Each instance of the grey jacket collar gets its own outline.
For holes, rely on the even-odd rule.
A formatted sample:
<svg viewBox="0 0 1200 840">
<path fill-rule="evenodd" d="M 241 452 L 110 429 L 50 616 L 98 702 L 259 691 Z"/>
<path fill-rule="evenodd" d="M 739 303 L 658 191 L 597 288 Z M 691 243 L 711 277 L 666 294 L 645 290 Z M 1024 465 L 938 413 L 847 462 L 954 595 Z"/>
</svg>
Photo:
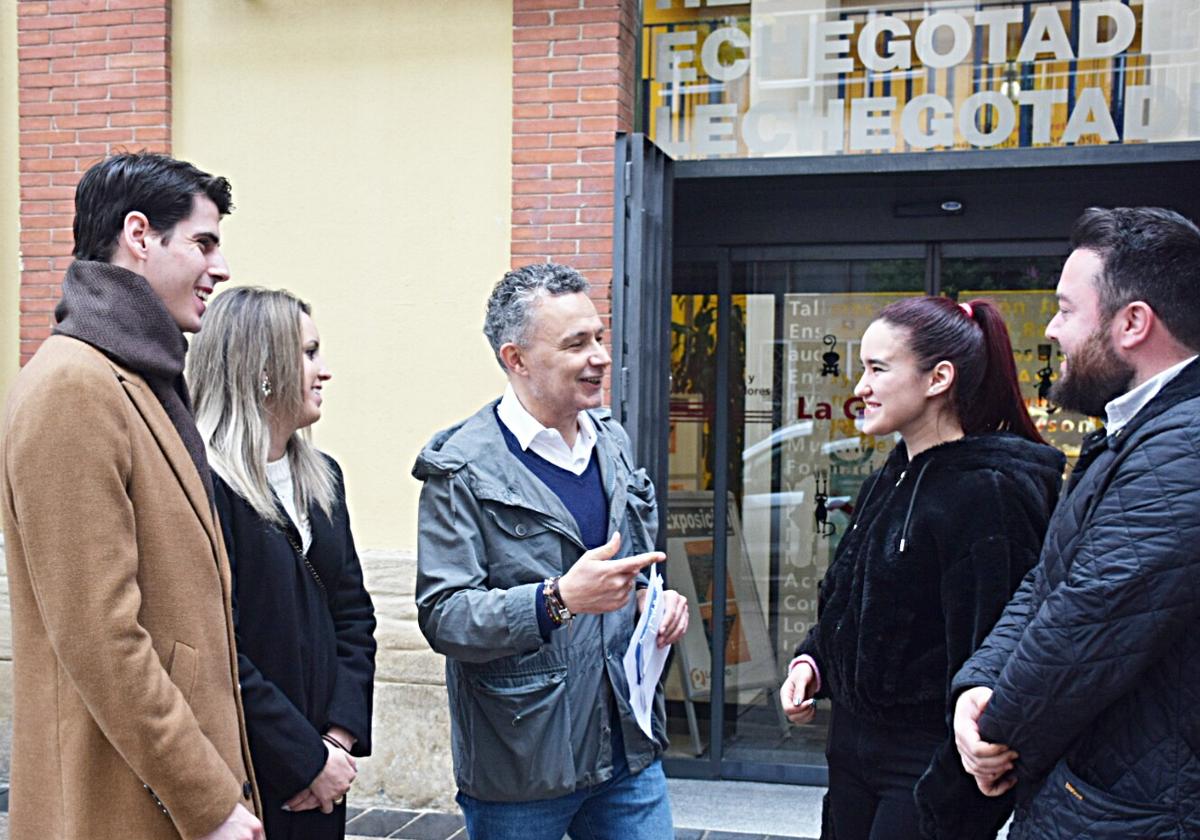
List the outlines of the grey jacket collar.
<svg viewBox="0 0 1200 840">
<path fill-rule="evenodd" d="M 501 431 L 495 411 L 498 399 L 490 402 L 465 421 L 436 434 L 421 452 L 414 465 L 412 475 L 422 482 L 432 477 L 461 474 L 474 496 L 481 501 L 489 501 L 530 510 L 543 516 L 561 532 L 582 546 L 582 538 L 576 521 L 554 492 L 526 468 L 509 449 Z M 605 493 L 609 503 L 609 534 L 618 526 L 626 503 L 626 477 L 633 467 L 625 462 L 623 451 L 608 423 L 612 412 L 605 408 L 589 410 L 597 432 L 596 450 Z"/>
</svg>

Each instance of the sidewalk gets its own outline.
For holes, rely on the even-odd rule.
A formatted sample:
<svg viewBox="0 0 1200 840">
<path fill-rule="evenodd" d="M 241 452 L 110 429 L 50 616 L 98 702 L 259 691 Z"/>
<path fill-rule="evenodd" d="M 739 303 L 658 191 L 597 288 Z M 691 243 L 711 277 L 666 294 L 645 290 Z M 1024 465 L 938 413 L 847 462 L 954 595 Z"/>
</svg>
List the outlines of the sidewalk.
<svg viewBox="0 0 1200 840">
<path fill-rule="evenodd" d="M 786 785 L 670 779 L 669 784 L 677 840 L 811 840 L 819 835 L 820 802 L 824 789 Z M 354 815 L 347 824 L 347 840 L 387 837 L 414 840 L 466 840 L 461 814 L 405 811 L 374 808 L 363 811 L 352 809 Z"/>
<path fill-rule="evenodd" d="M 669 784 L 677 840 L 815 840 L 820 834 L 820 806 L 823 788 L 722 781 L 718 782 L 670 779 Z M 352 816 L 347 825 L 347 840 L 372 840 L 383 837 L 413 840 L 467 840 L 460 813 L 420 812 L 381 808 L 351 809 Z M 0 787 L 0 840 L 8 840 L 8 787 L 4 782 Z M 998 840 L 1007 837 L 1007 826 L 999 835 Z"/>
<path fill-rule="evenodd" d="M 672 779 L 669 784 L 676 827 L 676 840 L 811 840 L 819 834 L 820 799 L 824 789 L 754 783 L 718 782 Z M 467 840 L 460 813 L 420 812 L 380 808 L 351 808 L 346 840 L 372 840 L 383 837 L 413 840 Z M 0 788 L 0 840 L 8 840 L 7 786 Z"/>
</svg>

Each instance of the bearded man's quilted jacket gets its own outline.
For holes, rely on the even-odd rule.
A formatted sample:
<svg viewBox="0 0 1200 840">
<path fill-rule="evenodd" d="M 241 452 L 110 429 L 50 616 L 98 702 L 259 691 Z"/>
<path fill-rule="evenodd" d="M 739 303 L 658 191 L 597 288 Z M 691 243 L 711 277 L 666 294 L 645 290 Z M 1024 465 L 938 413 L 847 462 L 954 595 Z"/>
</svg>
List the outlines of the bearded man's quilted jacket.
<svg viewBox="0 0 1200 840">
<path fill-rule="evenodd" d="M 1189 365 L 1117 433 L 1107 438 L 1102 431 L 1090 436 L 1050 524 L 1040 562 L 1027 577 L 990 636 L 954 679 L 955 693 L 978 684 L 994 688 L 993 695 L 980 722 L 982 737 L 1017 749 L 1018 806 L 1010 839 L 1040 838 L 1200 838 L 1200 421 L 1200 360 Z"/>
</svg>

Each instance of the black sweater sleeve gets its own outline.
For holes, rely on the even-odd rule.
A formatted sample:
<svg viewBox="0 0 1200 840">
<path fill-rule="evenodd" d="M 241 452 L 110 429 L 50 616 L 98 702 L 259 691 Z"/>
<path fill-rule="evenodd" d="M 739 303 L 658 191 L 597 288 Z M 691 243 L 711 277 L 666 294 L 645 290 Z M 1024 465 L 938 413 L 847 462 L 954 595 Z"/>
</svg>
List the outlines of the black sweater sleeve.
<svg viewBox="0 0 1200 840">
<path fill-rule="evenodd" d="M 824 607 L 824 591 L 818 596 L 818 612 L 817 619 L 810 628 L 805 637 L 797 646 L 793 653 L 793 660 L 796 656 L 805 655 L 811 656 L 820 671 L 824 659 L 820 621 L 821 614 Z M 882 471 L 876 471 L 864 481 L 857 496 L 858 502 L 847 525 L 848 531 L 853 530 L 872 494 L 874 487 L 880 479 Z M 828 678 L 822 673 L 820 677 L 820 689 L 814 697 L 825 699 L 830 698 Z M 841 555 L 840 550 L 832 561 L 835 565 Z M 824 581 L 821 588 L 824 589 Z"/>
<path fill-rule="evenodd" d="M 1037 561 L 1039 545 L 1004 534 L 996 534 L 975 541 L 962 556 L 944 568 L 941 581 L 942 605 L 945 618 L 945 636 L 948 668 L 946 679 L 948 714 L 952 714 L 953 706 L 951 684 L 958 671 L 985 640 L 1004 611 L 1016 586 Z"/>
</svg>

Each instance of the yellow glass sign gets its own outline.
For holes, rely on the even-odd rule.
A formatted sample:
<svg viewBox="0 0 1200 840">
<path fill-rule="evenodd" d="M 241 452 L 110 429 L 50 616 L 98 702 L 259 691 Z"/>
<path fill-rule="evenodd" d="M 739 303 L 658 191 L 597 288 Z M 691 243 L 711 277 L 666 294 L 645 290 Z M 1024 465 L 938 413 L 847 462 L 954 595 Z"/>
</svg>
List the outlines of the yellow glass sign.
<svg viewBox="0 0 1200 840">
<path fill-rule="evenodd" d="M 655 0 L 645 5 L 642 75 L 647 133 L 676 158 L 748 157 L 879 153 L 1178 141 L 1200 138 L 1200 5 L 1193 0 L 1073 0 L 1054 2 L 914 5 L 910 3 L 816 3 L 799 0 L 768 0 L 737 4 L 697 0 Z"/>
</svg>

